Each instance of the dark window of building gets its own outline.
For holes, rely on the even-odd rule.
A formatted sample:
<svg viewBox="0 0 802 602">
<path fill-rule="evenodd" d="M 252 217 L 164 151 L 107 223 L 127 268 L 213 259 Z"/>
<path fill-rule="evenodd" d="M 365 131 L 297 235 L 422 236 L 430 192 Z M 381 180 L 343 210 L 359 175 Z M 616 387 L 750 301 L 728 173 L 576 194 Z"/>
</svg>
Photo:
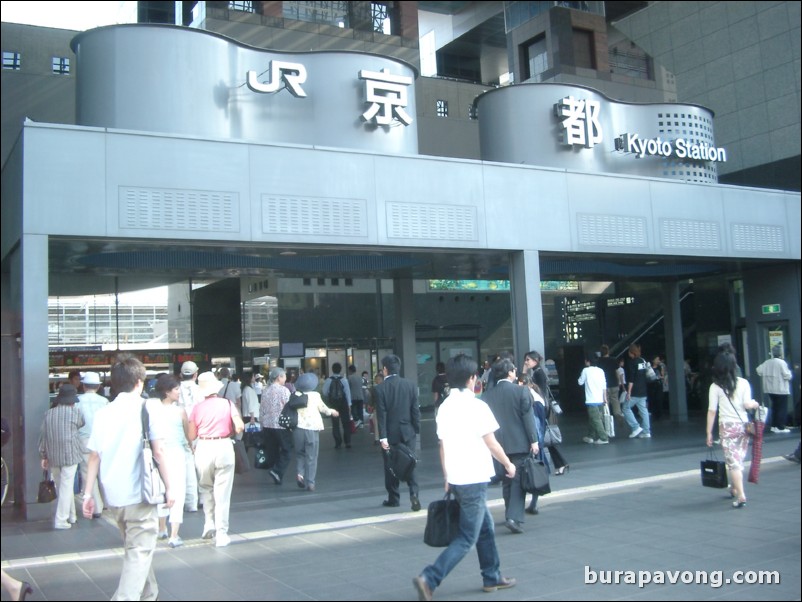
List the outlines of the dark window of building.
<svg viewBox="0 0 802 602">
<path fill-rule="evenodd" d="M 474 82 L 481 82 L 481 71 L 480 60 L 478 56 L 470 56 L 438 52 L 437 55 L 437 74 L 440 76 L 466 80 Z"/>
<path fill-rule="evenodd" d="M 309 278 L 303 278 L 303 285 L 306 286 L 311 286 L 311 279 Z"/>
<path fill-rule="evenodd" d="M 344 281 L 344 285 L 347 286 L 353 286 L 353 279 L 349 278 L 346 278 Z"/>
<path fill-rule="evenodd" d="M 3 51 L 3 69 L 14 70 L 21 70 L 21 53 L 17 52 L 13 52 Z"/>
<path fill-rule="evenodd" d="M 70 72 L 70 59 L 67 57 L 52 57 L 52 69 L 53 73 L 57 74 L 68 75 Z"/>
<path fill-rule="evenodd" d="M 574 29 L 573 34 L 574 66 L 582 68 L 596 69 L 595 61 L 593 38 L 593 32 L 588 30 Z"/>
<path fill-rule="evenodd" d="M 436 100 L 436 113 L 438 117 L 448 117 L 448 101 L 444 100 Z"/>
<path fill-rule="evenodd" d="M 528 42 L 523 45 L 523 54 L 524 80 L 533 79 L 540 82 L 540 75 L 548 70 L 548 55 L 545 35 L 543 34 Z"/>
<path fill-rule="evenodd" d="M 334 286 L 339 286 L 339 278 L 332 278 L 331 281 L 331 285 Z"/>
<path fill-rule="evenodd" d="M 317 278 L 317 284 L 320 286 L 324 286 L 325 284 L 325 278 Z"/>
<path fill-rule="evenodd" d="M 254 13 L 253 1 L 229 1 L 228 6 L 229 10 L 234 10 L 244 12 Z"/>
</svg>

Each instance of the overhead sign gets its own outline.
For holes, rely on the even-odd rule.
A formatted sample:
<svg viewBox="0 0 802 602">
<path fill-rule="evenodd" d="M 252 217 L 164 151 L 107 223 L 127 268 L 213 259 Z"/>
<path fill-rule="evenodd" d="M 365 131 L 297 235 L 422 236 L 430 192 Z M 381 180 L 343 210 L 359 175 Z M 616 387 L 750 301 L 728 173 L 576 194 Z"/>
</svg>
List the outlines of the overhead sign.
<svg viewBox="0 0 802 602">
<path fill-rule="evenodd" d="M 762 305 L 762 314 L 764 315 L 777 314 L 781 313 L 781 304 L 770 304 L 768 305 Z"/>
</svg>

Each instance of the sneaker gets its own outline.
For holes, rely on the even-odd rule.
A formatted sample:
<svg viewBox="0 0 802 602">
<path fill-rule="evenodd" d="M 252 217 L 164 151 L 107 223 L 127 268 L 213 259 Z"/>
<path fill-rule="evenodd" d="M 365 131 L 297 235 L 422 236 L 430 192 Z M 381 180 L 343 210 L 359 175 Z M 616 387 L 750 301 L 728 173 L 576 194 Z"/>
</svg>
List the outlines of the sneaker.
<svg viewBox="0 0 802 602">
<path fill-rule="evenodd" d="M 202 535 L 202 539 L 208 540 L 214 538 L 215 534 L 215 529 L 214 525 L 205 524 L 203 530 Z"/>
<path fill-rule="evenodd" d="M 164 540 L 168 539 L 168 532 L 166 531 L 162 531 L 158 533 L 157 538 L 159 540 Z"/>
<path fill-rule="evenodd" d="M 230 537 L 225 533 L 217 533 L 215 545 L 217 547 L 225 547 L 229 545 L 231 541 Z"/>
<path fill-rule="evenodd" d="M 54 525 L 54 529 L 61 530 L 66 530 L 71 528 L 73 526 L 68 522 L 61 523 L 57 521 Z"/>
<path fill-rule="evenodd" d="M 650 433 L 642 433 L 638 435 L 638 438 L 645 439 L 650 438 L 652 437 Z"/>
<path fill-rule="evenodd" d="M 776 427 L 771 427 L 771 432 L 777 434 L 789 433 L 791 432 L 789 429 L 785 428 L 781 429 Z"/>
<path fill-rule="evenodd" d="M 600 439 L 593 442 L 597 445 L 604 445 L 609 444 L 609 440 L 600 440 Z"/>
<path fill-rule="evenodd" d="M 280 485 L 282 481 L 281 477 L 280 476 L 276 471 L 271 469 L 268 474 L 272 479 L 276 485 Z"/>
<path fill-rule="evenodd" d="M 176 538 L 171 538 L 168 542 L 168 546 L 171 548 L 176 548 L 184 545 L 184 544 L 183 540 L 179 537 L 174 537 Z"/>
<path fill-rule="evenodd" d="M 595 443 L 595 440 L 592 438 L 587 436 L 582 438 L 582 441 L 586 443 L 591 444 Z"/>
<path fill-rule="evenodd" d="M 643 431 L 642 427 L 637 427 L 629 436 L 629 438 L 635 438 L 639 436 Z"/>
<path fill-rule="evenodd" d="M 501 577 L 497 583 L 493 585 L 487 585 L 483 586 L 483 591 L 489 593 L 494 592 L 498 590 L 511 588 L 515 586 L 517 582 L 515 578 Z"/>
<path fill-rule="evenodd" d="M 418 595 L 418 601 L 431 601 L 433 595 L 431 589 L 428 584 L 426 580 L 422 575 L 417 577 L 413 578 L 413 585 L 415 588 Z"/>
</svg>

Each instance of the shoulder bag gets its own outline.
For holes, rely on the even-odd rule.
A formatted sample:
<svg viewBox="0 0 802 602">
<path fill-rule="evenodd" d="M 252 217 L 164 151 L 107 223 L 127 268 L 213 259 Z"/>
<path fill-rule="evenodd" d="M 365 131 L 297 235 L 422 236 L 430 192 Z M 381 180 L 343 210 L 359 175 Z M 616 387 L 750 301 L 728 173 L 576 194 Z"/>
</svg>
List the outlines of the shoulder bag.
<svg viewBox="0 0 802 602">
<path fill-rule="evenodd" d="M 288 430 L 294 430 L 298 425 L 298 414 L 297 409 L 292 406 L 288 401 L 284 406 L 279 416 L 278 421 L 279 426 Z"/>
<path fill-rule="evenodd" d="M 552 447 L 558 444 L 562 443 L 562 437 L 561 432 L 559 426 L 549 424 L 547 420 L 546 425 L 543 446 L 546 447 Z"/>
<path fill-rule="evenodd" d="M 417 459 L 414 453 L 408 446 L 403 443 L 399 443 L 391 446 L 390 450 L 386 452 L 389 456 L 389 467 L 390 471 L 399 481 L 408 482 L 411 478 L 417 462 Z"/>
<path fill-rule="evenodd" d="M 234 419 L 235 405 L 229 400 L 231 415 L 231 437 L 235 458 L 235 474 L 243 474 L 250 471 L 250 464 L 245 444 L 243 439 L 237 439 L 235 433 Z"/>
<path fill-rule="evenodd" d="M 423 539 L 425 544 L 434 547 L 447 547 L 457 535 L 459 531 L 460 507 L 452 491 L 448 491 L 442 500 L 431 502 L 428 507 L 427 518 Z"/>
<path fill-rule="evenodd" d="M 143 402 L 141 410 L 142 446 L 141 456 L 142 472 L 142 485 L 141 487 L 143 503 L 152 504 L 161 504 L 165 503 L 165 486 L 161 478 L 157 462 L 153 455 L 149 438 L 149 414 Z"/>
</svg>

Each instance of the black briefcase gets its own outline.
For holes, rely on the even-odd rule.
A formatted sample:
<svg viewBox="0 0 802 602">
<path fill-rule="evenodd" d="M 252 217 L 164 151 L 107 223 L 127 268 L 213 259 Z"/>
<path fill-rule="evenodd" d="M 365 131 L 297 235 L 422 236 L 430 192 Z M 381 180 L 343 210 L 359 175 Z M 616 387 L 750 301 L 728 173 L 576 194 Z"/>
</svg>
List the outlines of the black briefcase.
<svg viewBox="0 0 802 602">
<path fill-rule="evenodd" d="M 460 507 L 450 490 L 442 500 L 431 502 L 428 507 L 427 518 L 424 535 L 424 543 L 433 547 L 447 547 L 457 535 L 459 530 Z"/>
<path fill-rule="evenodd" d="M 389 468 L 393 475 L 400 481 L 407 482 L 411 479 L 413 471 L 417 463 L 417 459 L 414 453 L 408 446 L 403 443 L 399 443 L 391 446 L 389 453 Z"/>
</svg>

